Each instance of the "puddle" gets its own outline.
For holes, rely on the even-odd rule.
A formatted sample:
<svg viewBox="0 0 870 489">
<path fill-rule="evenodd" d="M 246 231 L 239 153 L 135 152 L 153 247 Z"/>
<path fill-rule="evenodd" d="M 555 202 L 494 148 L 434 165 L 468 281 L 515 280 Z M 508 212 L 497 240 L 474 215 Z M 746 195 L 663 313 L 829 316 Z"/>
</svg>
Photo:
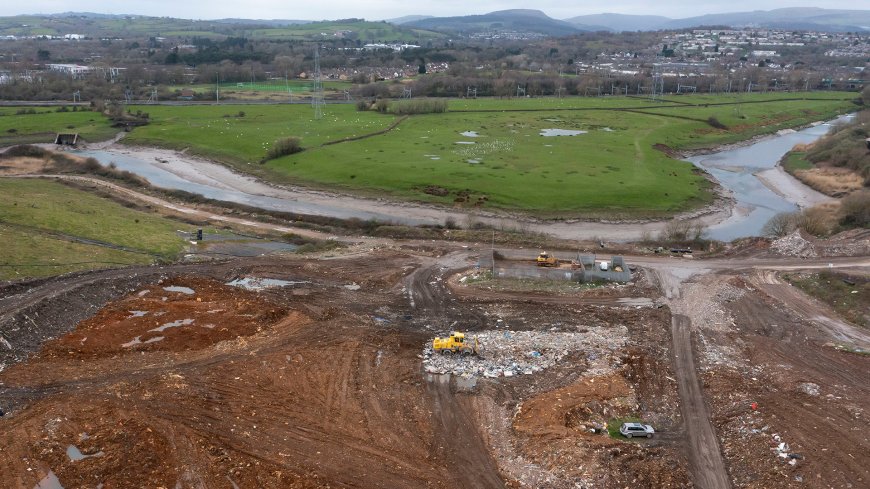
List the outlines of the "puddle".
<svg viewBox="0 0 870 489">
<path fill-rule="evenodd" d="M 193 323 L 195 319 L 181 319 L 183 320 L 178 320 L 168 323 L 163 324 L 159 327 L 151 329 L 148 331 L 157 332 L 162 332 L 170 328 L 180 327 L 185 325 L 189 325 Z"/>
<path fill-rule="evenodd" d="M 46 476 L 36 484 L 33 489 L 64 489 L 54 472 L 50 470 Z"/>
<path fill-rule="evenodd" d="M 481 162 L 481 160 L 479 159 L 469 159 L 466 161 L 470 164 L 480 164 Z"/>
<path fill-rule="evenodd" d="M 460 134 L 465 137 L 469 137 L 473 138 L 480 137 L 480 135 L 475 131 L 464 131 L 466 132 L 461 132 Z"/>
<path fill-rule="evenodd" d="M 589 131 L 577 130 L 555 129 L 543 129 L 540 131 L 540 135 L 545 137 L 568 136 L 574 136 L 587 133 Z"/>
<path fill-rule="evenodd" d="M 607 132 L 614 132 L 614 129 L 613 129 L 609 127 L 604 127 L 600 130 Z"/>
<path fill-rule="evenodd" d="M 129 342 L 121 345 L 124 348 L 129 348 L 137 345 L 153 343 L 158 342 L 163 340 L 165 338 L 162 336 L 157 336 L 149 339 L 144 342 L 142 342 L 139 335 Z"/>
<path fill-rule="evenodd" d="M 383 351 L 382 350 L 378 350 L 376 357 L 376 362 L 375 360 L 376 367 L 379 367 L 381 363 L 383 355 Z"/>
<path fill-rule="evenodd" d="M 353 284 L 348 284 L 343 286 L 345 289 L 353 291 L 359 290 L 361 287 L 361 286 L 355 283 L 351 283 Z"/>
<path fill-rule="evenodd" d="M 272 288 L 289 286 L 303 284 L 310 284 L 310 281 L 289 281 L 277 279 L 252 277 L 244 277 L 226 283 L 226 285 L 243 288 L 247 290 L 257 291 Z"/>
<path fill-rule="evenodd" d="M 423 156 L 432 160 L 439 160 L 441 159 L 440 156 L 436 155 L 427 154 L 423 155 Z"/>
<path fill-rule="evenodd" d="M 148 314 L 148 311 L 144 311 L 132 310 L 133 311 L 128 311 L 131 315 L 127 318 L 133 318 L 142 317 Z"/>
<path fill-rule="evenodd" d="M 150 290 L 141 290 L 137 295 L 138 297 L 142 297 L 150 293 Z"/>
<path fill-rule="evenodd" d="M 100 451 L 93 454 L 86 455 L 81 452 L 75 445 L 69 445 L 67 448 L 66 453 L 70 460 L 74 462 L 77 461 L 92 457 L 100 457 L 104 455 L 104 451 Z"/>
<path fill-rule="evenodd" d="M 466 145 L 472 145 L 476 144 L 475 142 L 471 141 L 457 141 L 459 142 L 455 142 L 455 144 Z"/>
<path fill-rule="evenodd" d="M 189 295 L 191 295 L 195 293 L 193 289 L 188 287 L 180 286 L 167 286 L 162 289 L 169 292 L 177 292 Z"/>
</svg>

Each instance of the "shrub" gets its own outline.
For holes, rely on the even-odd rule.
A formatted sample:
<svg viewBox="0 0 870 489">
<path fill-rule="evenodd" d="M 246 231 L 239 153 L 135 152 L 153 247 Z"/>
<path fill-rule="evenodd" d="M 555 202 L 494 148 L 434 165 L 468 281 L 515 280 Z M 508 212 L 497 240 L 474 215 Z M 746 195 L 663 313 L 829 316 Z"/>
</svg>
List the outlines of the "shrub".
<svg viewBox="0 0 870 489">
<path fill-rule="evenodd" d="M 239 111 L 237 115 L 237 117 L 241 118 L 245 117 L 246 113 L 243 111 Z"/>
<path fill-rule="evenodd" d="M 434 113 L 443 113 L 447 111 L 447 100 L 442 100 L 419 99 L 421 100 L 408 100 L 395 102 L 390 105 L 388 111 L 397 115 L 408 115 Z"/>
<path fill-rule="evenodd" d="M 803 210 L 797 217 L 797 226 L 801 228 L 808 233 L 815 236 L 824 236 L 831 233 L 833 225 L 833 221 L 830 217 L 829 213 L 825 210 L 817 207 Z"/>
<path fill-rule="evenodd" d="M 707 123 L 712 127 L 725 130 L 729 128 L 715 117 L 711 116 L 707 119 Z"/>
<path fill-rule="evenodd" d="M 364 100 L 360 100 L 356 102 L 356 110 L 359 111 L 368 111 L 370 107 L 370 103 Z"/>
<path fill-rule="evenodd" d="M 37 146 L 29 145 L 17 145 L 19 146 L 14 146 L 2 154 L 3 157 L 28 157 L 41 158 L 46 156 L 50 153 L 48 151 Z"/>
<path fill-rule="evenodd" d="M 378 99 L 375 104 L 374 107 L 377 112 L 383 113 L 387 113 L 390 105 L 389 101 L 385 99 Z"/>
<path fill-rule="evenodd" d="M 671 243 L 680 243 L 684 244 L 692 242 L 696 243 L 700 243 L 706 230 L 702 224 L 679 220 L 671 220 L 660 233 L 660 241 Z"/>
<path fill-rule="evenodd" d="M 260 162 L 264 162 L 284 156 L 301 152 L 305 148 L 302 148 L 300 139 L 297 137 L 287 137 L 276 140 L 266 153 L 266 155 Z"/>
<path fill-rule="evenodd" d="M 839 214 L 840 216 L 839 221 L 841 225 L 848 227 L 866 227 L 870 226 L 870 191 L 858 191 L 844 198 L 841 202 Z"/>
<path fill-rule="evenodd" d="M 794 212 L 783 212 L 775 215 L 764 225 L 762 232 L 765 236 L 772 237 L 783 237 L 793 232 L 797 225 L 797 220 L 798 214 Z"/>
</svg>

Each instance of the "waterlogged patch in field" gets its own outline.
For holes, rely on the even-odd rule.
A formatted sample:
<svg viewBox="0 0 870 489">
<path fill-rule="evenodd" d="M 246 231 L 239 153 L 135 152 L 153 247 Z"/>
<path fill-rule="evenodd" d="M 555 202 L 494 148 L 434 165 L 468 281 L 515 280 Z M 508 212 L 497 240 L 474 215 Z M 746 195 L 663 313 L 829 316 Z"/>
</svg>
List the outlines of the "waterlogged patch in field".
<svg viewBox="0 0 870 489">
<path fill-rule="evenodd" d="M 552 128 L 547 129 L 543 129 L 540 131 L 540 135 L 546 137 L 572 136 L 576 136 L 578 135 L 585 134 L 589 131 L 579 130 L 575 130 Z"/>
</svg>

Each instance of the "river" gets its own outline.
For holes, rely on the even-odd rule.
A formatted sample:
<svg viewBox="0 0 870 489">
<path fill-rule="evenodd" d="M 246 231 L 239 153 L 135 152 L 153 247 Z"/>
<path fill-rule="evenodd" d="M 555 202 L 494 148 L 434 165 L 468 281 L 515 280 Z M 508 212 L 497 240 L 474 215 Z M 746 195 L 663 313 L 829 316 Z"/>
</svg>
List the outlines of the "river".
<svg viewBox="0 0 870 489">
<path fill-rule="evenodd" d="M 75 151 L 82 156 L 93 157 L 106 165 L 113 163 L 119 168 L 140 175 L 157 187 L 189 191 L 213 199 L 237 203 L 268 210 L 342 218 L 375 219 L 384 222 L 412 225 L 442 224 L 449 218 L 461 225 L 479 221 L 497 227 L 520 228 L 570 239 L 599 239 L 617 241 L 639 239 L 644 232 L 653 235 L 662 229 L 664 223 L 648 223 L 552 222 L 523 222 L 511 216 L 477 215 L 472 217 L 460 210 L 341 195 L 290 187 L 277 187 L 234 172 L 223 166 L 168 150 L 113 145 L 105 149 Z M 797 131 L 785 131 L 743 146 L 689 158 L 690 162 L 710 173 L 734 197 L 735 205 L 731 212 L 707 217 L 708 237 L 726 241 L 741 237 L 760 235 L 765 224 L 776 213 L 794 211 L 801 199 L 797 194 L 816 194 L 802 185 L 785 182 L 798 190 L 778 189 L 779 193 L 772 191 L 758 176 L 782 171 L 774 169 L 780 158 L 796 144 L 811 143 L 828 132 L 833 122 L 819 124 Z M 765 179 L 771 187 L 791 177 L 781 174 Z M 820 201 L 825 198 L 817 194 L 816 199 Z"/>
</svg>

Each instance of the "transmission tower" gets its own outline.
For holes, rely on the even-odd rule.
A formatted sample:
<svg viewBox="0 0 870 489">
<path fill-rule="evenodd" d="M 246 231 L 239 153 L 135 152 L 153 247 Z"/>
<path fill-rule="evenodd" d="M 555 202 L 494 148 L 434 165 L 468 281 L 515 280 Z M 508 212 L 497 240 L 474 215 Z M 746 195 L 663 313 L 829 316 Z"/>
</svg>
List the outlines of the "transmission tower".
<svg viewBox="0 0 870 489">
<path fill-rule="evenodd" d="M 403 88 L 403 92 L 402 97 L 404 99 L 411 99 L 412 97 L 412 89 L 410 88 Z"/>
<path fill-rule="evenodd" d="M 73 102 L 81 102 L 81 97 L 80 92 L 79 90 L 75 90 L 77 91 L 73 92 Z"/>
<path fill-rule="evenodd" d="M 524 96 L 526 95 L 526 91 L 525 88 L 519 85 L 517 87 L 517 97 Z"/>
<path fill-rule="evenodd" d="M 153 88 L 148 99 L 146 103 L 150 104 L 154 103 L 154 104 L 158 103 L 158 96 L 157 89 Z"/>
<path fill-rule="evenodd" d="M 315 46 L 315 67 L 313 88 L 312 103 L 314 110 L 314 115 L 315 119 L 321 119 L 323 115 L 322 108 L 324 104 L 324 100 L 322 80 L 322 75 L 320 67 L 319 50 L 319 46 Z"/>
<path fill-rule="evenodd" d="M 469 86 L 467 88 L 466 98 L 472 98 L 476 99 L 477 97 L 477 87 L 473 87 Z"/>
<path fill-rule="evenodd" d="M 129 89 L 125 89 L 124 93 L 125 99 L 126 104 L 130 104 L 132 101 L 133 94 L 132 90 L 128 88 Z"/>
</svg>

